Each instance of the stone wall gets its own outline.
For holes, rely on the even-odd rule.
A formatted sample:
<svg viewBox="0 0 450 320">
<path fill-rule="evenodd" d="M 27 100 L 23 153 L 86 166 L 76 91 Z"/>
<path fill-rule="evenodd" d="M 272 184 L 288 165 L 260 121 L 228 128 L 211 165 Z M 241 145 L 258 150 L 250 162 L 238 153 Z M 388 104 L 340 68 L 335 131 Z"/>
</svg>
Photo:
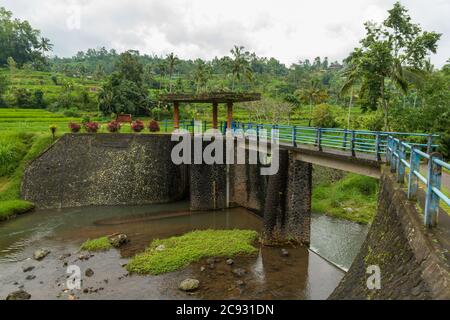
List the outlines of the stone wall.
<svg viewBox="0 0 450 320">
<path fill-rule="evenodd" d="M 405 190 L 400 187 L 388 170 L 384 168 L 381 180 L 377 213 L 366 240 L 348 272 L 330 297 L 330 299 L 450 299 L 450 273 L 449 262 L 445 255 L 445 251 L 436 239 L 432 231 L 425 229 L 422 222 L 423 217 L 415 203 L 407 200 Z M 381 273 L 381 289 L 369 290 L 367 286 L 367 280 L 370 274 L 365 273 L 369 265 L 379 265 Z"/>
<path fill-rule="evenodd" d="M 173 144 L 169 135 L 127 134 L 67 134 L 62 137 L 51 147 L 28 166 L 24 175 L 21 191 L 22 198 L 34 202 L 38 208 L 50 208 L 95 205 L 124 205 L 161 203 L 175 201 L 186 197 L 189 184 L 187 165 L 175 166 L 170 157 Z"/>
</svg>

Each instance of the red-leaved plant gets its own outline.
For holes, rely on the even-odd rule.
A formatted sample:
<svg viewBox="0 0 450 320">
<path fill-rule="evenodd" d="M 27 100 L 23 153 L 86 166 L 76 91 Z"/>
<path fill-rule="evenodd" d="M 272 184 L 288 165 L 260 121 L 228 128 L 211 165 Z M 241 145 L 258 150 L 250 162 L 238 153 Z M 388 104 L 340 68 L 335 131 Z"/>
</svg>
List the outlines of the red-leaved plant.
<svg viewBox="0 0 450 320">
<path fill-rule="evenodd" d="M 119 121 L 113 120 L 107 124 L 107 130 L 112 133 L 117 132 L 121 129 L 121 125 Z"/>
<path fill-rule="evenodd" d="M 134 132 L 141 132 L 145 127 L 144 122 L 140 120 L 135 120 L 137 121 L 132 122 L 131 127 Z"/>
<path fill-rule="evenodd" d="M 158 132 L 160 131 L 160 127 L 158 122 L 155 120 L 151 120 L 148 125 L 148 128 L 150 132 Z"/>
<path fill-rule="evenodd" d="M 73 122 L 70 122 L 68 126 L 70 130 L 72 133 L 76 133 L 80 131 L 81 127 L 81 125 Z"/>
<path fill-rule="evenodd" d="M 85 130 L 89 133 L 96 133 L 100 127 L 99 123 L 95 122 L 88 122 L 84 124 L 84 126 Z"/>
</svg>

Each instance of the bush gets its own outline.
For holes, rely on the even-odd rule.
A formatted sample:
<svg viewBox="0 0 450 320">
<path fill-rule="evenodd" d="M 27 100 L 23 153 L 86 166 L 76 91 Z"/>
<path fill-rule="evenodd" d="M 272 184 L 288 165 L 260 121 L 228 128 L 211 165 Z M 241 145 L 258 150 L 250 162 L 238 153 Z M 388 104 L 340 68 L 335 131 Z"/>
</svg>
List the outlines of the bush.
<svg viewBox="0 0 450 320">
<path fill-rule="evenodd" d="M 80 131 L 81 127 L 81 125 L 76 123 L 70 122 L 68 126 L 71 132 L 74 133 L 78 133 Z"/>
<path fill-rule="evenodd" d="M 99 123 L 95 122 L 88 122 L 84 124 L 84 126 L 85 130 L 89 133 L 95 133 L 99 130 L 100 126 Z"/>
<path fill-rule="evenodd" d="M 160 127 L 158 122 L 155 120 L 151 120 L 148 125 L 148 128 L 150 132 L 158 132 L 160 131 Z"/>
<path fill-rule="evenodd" d="M 134 132 L 141 132 L 144 128 L 145 127 L 144 122 L 140 120 L 135 120 L 137 121 L 132 122 L 131 127 Z"/>
<path fill-rule="evenodd" d="M 121 127 L 121 125 L 119 121 L 113 120 L 107 124 L 107 130 L 112 133 L 120 131 Z"/>
<path fill-rule="evenodd" d="M 63 115 L 66 117 L 71 117 L 76 118 L 80 117 L 80 113 L 79 113 L 78 109 L 74 108 L 71 108 L 63 111 Z M 89 122 L 88 120 L 87 122 Z"/>
<path fill-rule="evenodd" d="M 324 128 L 330 128 L 334 127 L 336 123 L 335 122 L 333 114 L 329 105 L 325 104 L 321 104 L 316 106 L 313 112 L 313 122 L 314 126 Z"/>
</svg>

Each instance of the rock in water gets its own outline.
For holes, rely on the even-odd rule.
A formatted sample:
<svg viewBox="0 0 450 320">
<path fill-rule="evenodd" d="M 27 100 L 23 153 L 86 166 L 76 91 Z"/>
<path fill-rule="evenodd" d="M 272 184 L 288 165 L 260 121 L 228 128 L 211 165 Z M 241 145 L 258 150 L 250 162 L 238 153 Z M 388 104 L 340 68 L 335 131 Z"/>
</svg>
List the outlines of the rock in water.
<svg viewBox="0 0 450 320">
<path fill-rule="evenodd" d="M 27 272 L 31 271 L 36 267 L 32 266 L 23 266 L 22 268 L 23 272 Z"/>
<path fill-rule="evenodd" d="M 86 268 L 85 275 L 85 276 L 90 277 L 94 275 L 94 271 L 90 268 L 88 268 L 87 270 Z"/>
<path fill-rule="evenodd" d="M 183 291 L 192 291 L 196 290 L 199 286 L 199 280 L 189 278 L 182 281 L 179 286 L 179 289 Z"/>
<path fill-rule="evenodd" d="M 119 235 L 110 236 L 109 239 L 110 244 L 114 247 L 117 248 L 125 244 L 129 241 L 127 235 L 125 234 L 117 234 Z"/>
<path fill-rule="evenodd" d="M 231 265 L 235 263 L 234 262 L 233 259 L 227 259 L 226 262 L 227 265 Z"/>
<path fill-rule="evenodd" d="M 286 256 L 285 257 L 289 256 L 289 252 L 285 249 L 283 249 L 285 248 L 281 249 L 281 252 L 282 256 Z"/>
<path fill-rule="evenodd" d="M 16 291 L 9 294 L 8 295 L 6 298 L 6 300 L 29 300 L 31 297 L 31 295 L 27 292 L 23 290 L 18 290 L 20 291 Z"/>
<path fill-rule="evenodd" d="M 166 245 L 162 244 L 158 246 L 157 246 L 155 250 L 160 252 L 165 250 L 165 246 Z"/>
<path fill-rule="evenodd" d="M 41 260 L 47 256 L 50 252 L 51 251 L 43 249 L 39 249 L 35 251 L 33 257 L 36 260 Z"/>
<path fill-rule="evenodd" d="M 26 278 L 26 280 L 32 280 L 36 278 L 36 276 L 34 275 L 28 275 Z"/>
</svg>

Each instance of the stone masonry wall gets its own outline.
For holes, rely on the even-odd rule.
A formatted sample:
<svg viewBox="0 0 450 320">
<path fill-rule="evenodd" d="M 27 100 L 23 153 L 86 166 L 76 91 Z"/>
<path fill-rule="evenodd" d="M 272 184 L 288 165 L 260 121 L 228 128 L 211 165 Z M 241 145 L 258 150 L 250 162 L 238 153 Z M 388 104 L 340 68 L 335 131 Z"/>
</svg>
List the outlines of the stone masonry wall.
<svg viewBox="0 0 450 320">
<path fill-rule="evenodd" d="M 187 167 L 183 165 L 179 166 L 174 165 L 170 157 L 173 144 L 170 140 L 170 135 L 126 134 L 67 134 L 62 137 L 49 149 L 31 163 L 25 171 L 21 190 L 21 194 L 24 199 L 34 202 L 38 208 L 47 208 L 68 207 L 92 205 L 121 205 L 163 203 L 181 199 L 186 196 L 189 185 Z"/>
<path fill-rule="evenodd" d="M 330 297 L 330 299 L 450 299 L 450 270 L 448 261 L 445 257 L 443 250 L 434 238 L 433 233 L 425 228 L 422 221 L 423 216 L 417 208 L 415 203 L 407 200 L 405 190 L 400 188 L 388 170 L 384 169 L 381 181 L 377 213 L 366 240 L 348 272 Z M 367 278 L 371 275 L 366 273 L 369 265 L 379 265 L 381 273 L 381 289 L 369 290 L 367 286 Z"/>
</svg>

